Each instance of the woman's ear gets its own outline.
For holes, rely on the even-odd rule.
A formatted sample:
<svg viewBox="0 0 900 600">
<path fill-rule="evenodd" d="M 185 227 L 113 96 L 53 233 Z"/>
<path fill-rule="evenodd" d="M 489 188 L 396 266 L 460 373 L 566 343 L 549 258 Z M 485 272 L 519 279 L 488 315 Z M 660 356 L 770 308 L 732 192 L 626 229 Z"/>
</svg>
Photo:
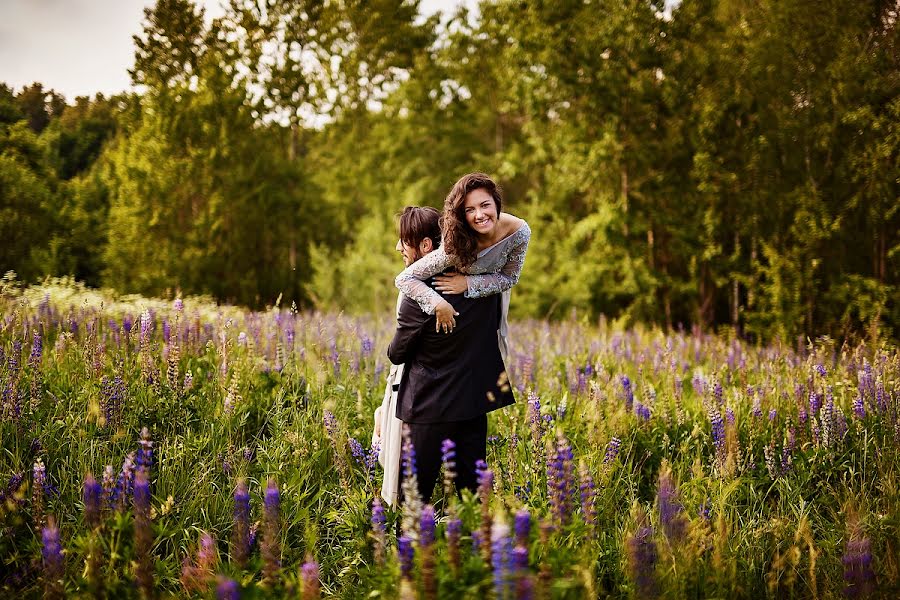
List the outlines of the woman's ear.
<svg viewBox="0 0 900 600">
<path fill-rule="evenodd" d="M 433 242 L 431 238 L 426 237 L 419 243 L 419 252 L 420 256 L 424 256 L 426 254 L 430 253 L 434 248 Z"/>
</svg>

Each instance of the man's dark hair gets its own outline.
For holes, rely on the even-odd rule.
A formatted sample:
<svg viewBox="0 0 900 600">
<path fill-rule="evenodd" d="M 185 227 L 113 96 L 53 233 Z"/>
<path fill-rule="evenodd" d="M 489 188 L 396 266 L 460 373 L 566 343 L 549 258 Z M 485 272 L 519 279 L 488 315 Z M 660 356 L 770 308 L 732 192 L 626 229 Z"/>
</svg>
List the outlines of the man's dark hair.
<svg viewBox="0 0 900 600">
<path fill-rule="evenodd" d="M 407 206 L 400 215 L 399 224 L 400 238 L 403 243 L 411 247 L 418 249 L 420 243 L 426 238 L 431 238 L 434 248 L 440 247 L 441 241 L 440 219 L 441 213 L 433 207 L 421 207 Z"/>
</svg>

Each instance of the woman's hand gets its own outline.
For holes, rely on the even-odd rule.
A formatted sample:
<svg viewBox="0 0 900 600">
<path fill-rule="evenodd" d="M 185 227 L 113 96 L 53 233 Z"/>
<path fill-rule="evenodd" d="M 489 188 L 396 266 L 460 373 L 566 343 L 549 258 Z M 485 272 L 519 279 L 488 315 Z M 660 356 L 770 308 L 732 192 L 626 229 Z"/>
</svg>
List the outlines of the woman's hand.
<svg viewBox="0 0 900 600">
<path fill-rule="evenodd" d="M 376 437 L 381 438 L 381 428 L 382 424 L 381 419 L 381 413 L 382 407 L 380 406 L 375 410 L 374 417 L 374 433 Z"/>
<path fill-rule="evenodd" d="M 445 300 L 443 300 L 435 307 L 436 323 L 436 332 L 444 331 L 446 333 L 452 332 L 456 324 L 454 317 L 458 315 L 450 303 Z"/>
<path fill-rule="evenodd" d="M 468 288 L 466 276 L 459 273 L 440 275 L 435 277 L 435 284 L 434 289 L 445 294 L 460 294 L 466 292 Z"/>
</svg>

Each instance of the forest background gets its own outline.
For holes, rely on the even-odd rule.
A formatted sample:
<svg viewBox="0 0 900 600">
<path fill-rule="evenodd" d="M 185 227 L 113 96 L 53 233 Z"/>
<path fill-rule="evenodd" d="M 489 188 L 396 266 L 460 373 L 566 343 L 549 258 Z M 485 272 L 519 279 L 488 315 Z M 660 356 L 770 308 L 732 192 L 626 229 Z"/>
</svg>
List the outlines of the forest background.
<svg viewBox="0 0 900 600">
<path fill-rule="evenodd" d="M 729 329 L 752 340 L 797 340 L 809 335 L 896 340 L 900 330 L 900 57 L 897 0 L 685 0 L 675 5 L 645 0 L 482 1 L 476 13 L 422 18 L 415 0 L 230 0 L 220 18 L 209 20 L 188 0 L 161 0 L 146 12 L 131 72 L 135 93 L 68 100 L 37 83 L 19 90 L 0 84 L 0 268 L 29 283 L 51 275 L 71 275 L 91 286 L 164 297 L 199 294 L 260 309 L 275 302 L 358 313 L 389 311 L 394 302 L 396 215 L 406 204 L 439 206 L 455 180 L 466 171 L 485 170 L 502 182 L 507 210 L 530 221 L 533 237 L 511 312 L 519 318 L 599 317 L 678 328 Z"/>
</svg>

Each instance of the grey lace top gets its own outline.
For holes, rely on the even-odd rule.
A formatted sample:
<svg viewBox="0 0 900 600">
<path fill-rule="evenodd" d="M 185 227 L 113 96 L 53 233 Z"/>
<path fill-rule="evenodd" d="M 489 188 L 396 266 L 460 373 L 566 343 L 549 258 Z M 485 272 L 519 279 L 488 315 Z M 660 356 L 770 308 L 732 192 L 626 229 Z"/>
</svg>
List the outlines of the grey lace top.
<svg viewBox="0 0 900 600">
<path fill-rule="evenodd" d="M 476 261 L 466 269 L 460 269 L 466 275 L 467 285 L 466 296 L 472 298 L 507 292 L 517 283 L 523 266 L 532 231 L 524 220 L 519 229 L 502 240 L 478 253 Z M 441 246 L 408 267 L 396 277 L 395 283 L 401 292 L 417 302 L 426 314 L 433 314 L 437 305 L 443 297 L 423 282 L 452 266 L 452 261 Z"/>
</svg>

